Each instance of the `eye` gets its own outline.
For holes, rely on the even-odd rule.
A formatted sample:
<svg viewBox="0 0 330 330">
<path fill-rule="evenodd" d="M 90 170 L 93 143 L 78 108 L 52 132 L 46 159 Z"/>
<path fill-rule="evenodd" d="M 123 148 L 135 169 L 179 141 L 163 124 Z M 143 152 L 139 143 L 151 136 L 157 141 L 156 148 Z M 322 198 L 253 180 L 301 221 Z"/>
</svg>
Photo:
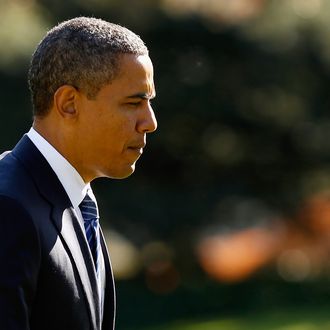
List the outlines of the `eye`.
<svg viewBox="0 0 330 330">
<path fill-rule="evenodd" d="M 134 102 L 128 102 L 127 105 L 133 107 L 138 107 L 141 103 L 141 101 L 136 101 Z"/>
</svg>

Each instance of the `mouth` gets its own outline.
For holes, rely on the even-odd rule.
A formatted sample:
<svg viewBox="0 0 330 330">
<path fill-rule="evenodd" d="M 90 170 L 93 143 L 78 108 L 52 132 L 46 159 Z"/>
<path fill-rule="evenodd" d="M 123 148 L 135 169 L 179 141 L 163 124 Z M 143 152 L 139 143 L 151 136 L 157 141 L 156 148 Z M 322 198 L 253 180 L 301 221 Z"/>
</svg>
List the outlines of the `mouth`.
<svg viewBox="0 0 330 330">
<path fill-rule="evenodd" d="M 145 144 L 143 144 L 139 145 L 129 146 L 127 149 L 137 153 L 141 155 L 143 153 L 143 149 L 145 146 Z"/>
</svg>

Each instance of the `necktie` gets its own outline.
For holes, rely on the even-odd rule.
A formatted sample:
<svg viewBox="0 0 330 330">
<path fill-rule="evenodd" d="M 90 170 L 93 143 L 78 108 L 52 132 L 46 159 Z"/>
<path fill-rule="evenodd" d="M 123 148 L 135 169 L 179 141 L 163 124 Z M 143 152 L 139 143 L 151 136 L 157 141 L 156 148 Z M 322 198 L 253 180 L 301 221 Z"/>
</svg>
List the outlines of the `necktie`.
<svg viewBox="0 0 330 330">
<path fill-rule="evenodd" d="M 100 247 L 100 238 L 99 223 L 99 219 L 97 207 L 95 202 L 87 194 L 79 206 L 84 220 L 84 225 L 87 239 L 94 261 L 96 272 L 99 276 L 99 269 Z"/>
</svg>

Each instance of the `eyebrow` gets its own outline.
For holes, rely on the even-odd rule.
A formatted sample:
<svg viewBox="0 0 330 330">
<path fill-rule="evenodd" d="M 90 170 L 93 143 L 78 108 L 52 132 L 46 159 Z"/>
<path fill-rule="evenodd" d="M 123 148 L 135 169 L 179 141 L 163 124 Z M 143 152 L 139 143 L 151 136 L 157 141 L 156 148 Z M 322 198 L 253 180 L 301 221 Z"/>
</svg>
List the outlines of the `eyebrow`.
<svg viewBox="0 0 330 330">
<path fill-rule="evenodd" d="M 139 93 L 132 95 L 126 97 L 128 98 L 138 98 L 148 100 L 154 99 L 156 97 L 156 93 L 151 94 L 145 93 Z"/>
</svg>

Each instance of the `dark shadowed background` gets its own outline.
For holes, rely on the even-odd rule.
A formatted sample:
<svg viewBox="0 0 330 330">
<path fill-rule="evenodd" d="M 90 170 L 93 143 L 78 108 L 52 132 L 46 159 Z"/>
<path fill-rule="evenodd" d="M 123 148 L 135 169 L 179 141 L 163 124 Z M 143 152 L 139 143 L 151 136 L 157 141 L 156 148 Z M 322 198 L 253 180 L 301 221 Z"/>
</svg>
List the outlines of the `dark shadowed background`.
<svg viewBox="0 0 330 330">
<path fill-rule="evenodd" d="M 11 149 L 22 135 L 29 130 L 32 119 L 26 76 L 30 56 L 47 29 L 63 20 L 82 15 L 99 17 L 132 29 L 147 43 L 154 64 L 157 95 L 153 105 L 159 124 L 158 131 L 149 136 L 147 148 L 138 163 L 135 174 L 126 180 L 97 180 L 93 185 L 98 201 L 116 276 L 118 301 L 117 329 L 171 329 L 175 330 L 256 329 L 330 329 L 330 284 L 330 107 L 330 2 L 322 0 L 106 0 L 0 0 L 0 151 Z"/>
</svg>

